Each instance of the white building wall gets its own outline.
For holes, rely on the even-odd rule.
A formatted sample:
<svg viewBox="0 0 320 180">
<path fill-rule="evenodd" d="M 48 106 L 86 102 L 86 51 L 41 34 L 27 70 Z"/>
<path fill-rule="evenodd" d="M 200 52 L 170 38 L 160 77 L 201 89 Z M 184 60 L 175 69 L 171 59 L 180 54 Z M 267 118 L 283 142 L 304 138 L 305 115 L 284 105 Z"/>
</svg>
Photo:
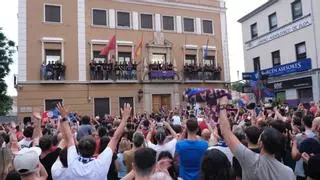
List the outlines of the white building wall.
<svg viewBox="0 0 320 180">
<path fill-rule="evenodd" d="M 260 57 L 260 61 L 261 69 L 272 68 L 272 58 L 271 54 L 273 51 L 280 50 L 281 64 L 285 64 L 296 61 L 296 57 L 295 44 L 299 43 L 304 41 L 306 43 L 307 57 L 312 59 L 312 68 L 315 69 L 320 68 L 320 12 L 318 7 L 320 7 L 320 0 L 302 0 L 303 17 L 307 16 L 311 14 L 309 18 L 313 21 L 311 25 L 281 37 L 252 48 L 253 49 L 248 49 L 246 43 L 251 40 L 251 32 L 250 25 L 257 23 L 258 33 L 258 38 L 265 34 L 270 33 L 268 16 L 276 11 L 277 17 L 277 24 L 279 28 L 288 24 L 292 23 L 291 3 L 295 0 L 279 0 L 279 1 L 250 18 L 242 23 L 243 38 L 245 65 L 245 72 L 253 72 L 253 58 Z M 320 100 L 320 72 L 315 70 L 312 74 L 313 87 L 312 85 L 314 100 Z M 297 99 L 298 97 L 296 89 L 288 89 L 286 92 L 286 99 Z"/>
<path fill-rule="evenodd" d="M 316 61 L 314 47 L 313 35 L 312 26 L 308 26 L 305 29 L 297 31 L 282 37 L 261 45 L 249 50 L 244 52 L 245 56 L 245 72 L 253 72 L 253 58 L 259 56 L 260 58 L 261 69 L 266 69 L 272 67 L 272 59 L 271 52 L 278 50 L 280 51 L 281 64 L 285 64 L 296 61 L 295 44 L 305 41 L 307 50 L 307 56 L 312 59 L 312 65 L 314 66 Z"/>
<path fill-rule="evenodd" d="M 317 60 L 317 53 L 315 49 L 316 45 L 314 41 L 313 24 L 312 25 L 284 36 L 248 50 L 245 43 L 251 40 L 251 34 L 250 25 L 257 22 L 258 34 L 258 38 L 262 35 L 270 32 L 269 27 L 269 23 L 268 16 L 276 11 L 277 15 L 278 28 L 288 24 L 292 22 L 291 4 L 294 0 L 280 0 L 274 4 L 246 21 L 242 23 L 243 39 L 244 45 L 245 72 L 253 72 L 253 58 L 260 56 L 261 69 L 264 69 L 272 67 L 272 61 L 271 52 L 278 50 L 280 50 L 281 64 L 286 64 L 292 62 L 296 60 L 295 44 L 305 41 L 307 49 L 307 56 L 312 59 L 313 68 L 319 67 Z M 305 16 L 311 13 L 311 1 L 316 2 L 313 0 L 302 0 L 303 16 Z"/>
<path fill-rule="evenodd" d="M 243 38 L 244 42 L 251 40 L 251 36 L 250 25 L 255 24 L 253 23 L 257 22 L 258 33 L 258 37 L 266 33 L 270 32 L 269 29 L 269 23 L 268 16 L 276 11 L 277 15 L 277 19 L 278 27 L 280 27 L 291 22 L 292 22 L 291 3 L 295 0 L 280 0 L 274 4 L 261 12 L 260 12 L 246 21 L 242 23 L 243 31 Z M 303 0 L 302 2 L 303 14 L 304 15 L 310 14 L 311 12 L 311 1 L 313 0 Z"/>
</svg>

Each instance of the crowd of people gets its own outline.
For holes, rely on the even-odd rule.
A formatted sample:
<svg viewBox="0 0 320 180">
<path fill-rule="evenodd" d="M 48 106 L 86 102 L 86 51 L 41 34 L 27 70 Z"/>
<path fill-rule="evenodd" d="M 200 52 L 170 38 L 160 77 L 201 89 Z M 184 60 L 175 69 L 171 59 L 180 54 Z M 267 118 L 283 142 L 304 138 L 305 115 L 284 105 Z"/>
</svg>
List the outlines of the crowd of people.
<svg viewBox="0 0 320 180">
<path fill-rule="evenodd" d="M 215 65 L 211 65 L 205 64 L 204 66 L 195 64 L 185 64 L 184 67 L 184 75 L 186 79 L 191 80 L 220 80 L 220 74 L 222 70 L 221 67 L 215 67 Z"/>
<path fill-rule="evenodd" d="M 44 80 L 64 80 L 65 78 L 65 70 L 66 68 L 64 64 L 59 61 L 53 62 L 55 61 L 49 61 L 46 65 L 46 63 L 41 64 L 41 72 L 40 70 L 41 75 L 41 79 Z"/>
<path fill-rule="evenodd" d="M 70 120 L 69 116 L 70 110 L 58 103 L 57 109 L 60 113 L 59 120 L 49 120 L 45 125 L 41 122 L 42 117 L 40 111 L 34 110 L 32 120 L 17 125 L 13 123 L 1 125 L 0 142 L 2 146 L 0 156 L 0 179 L 9 180 L 35 180 L 40 179 L 67 180 L 71 179 L 88 180 L 115 180 L 119 179 L 128 180 L 174 180 L 178 179 L 189 180 L 269 180 L 320 179 L 320 146 L 319 142 L 320 132 L 320 113 L 319 104 L 311 103 L 311 108 L 306 108 L 301 104 L 296 108 L 269 103 L 250 104 L 246 106 L 230 108 L 228 96 L 220 95 L 216 106 L 203 106 L 194 110 L 194 104 L 190 104 L 185 108 L 176 108 L 156 114 L 143 113 L 132 116 L 132 108 L 130 104 L 125 104 L 121 109 L 121 117 L 106 116 L 102 119 L 91 118 L 78 112 L 76 119 Z"/>
<path fill-rule="evenodd" d="M 89 65 L 90 69 L 90 79 L 93 80 L 136 80 L 137 78 L 136 74 L 137 70 L 137 64 L 134 62 L 129 61 L 125 61 L 118 63 L 117 61 L 114 63 L 108 62 L 110 63 L 100 61 L 98 62 L 94 62 L 96 61 L 92 60 Z"/>
</svg>

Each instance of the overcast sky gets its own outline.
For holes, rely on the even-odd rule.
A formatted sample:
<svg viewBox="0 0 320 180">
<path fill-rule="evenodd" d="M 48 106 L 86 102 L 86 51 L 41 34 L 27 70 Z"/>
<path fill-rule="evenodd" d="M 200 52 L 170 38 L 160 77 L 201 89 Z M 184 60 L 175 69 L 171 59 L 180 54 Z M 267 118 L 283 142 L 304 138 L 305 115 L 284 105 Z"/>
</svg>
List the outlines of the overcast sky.
<svg viewBox="0 0 320 180">
<path fill-rule="evenodd" d="M 227 24 L 228 28 L 229 50 L 229 54 L 230 64 L 231 80 L 234 81 L 238 80 L 237 71 L 239 71 L 240 78 L 244 68 L 243 52 L 242 39 L 241 24 L 238 23 L 237 20 L 254 9 L 267 1 L 268 0 L 225 0 L 227 8 Z M 18 4 L 18 0 L 6 0 L 6 2 L 1 2 L 0 9 L 0 27 L 2 27 L 5 34 L 9 39 L 18 42 L 18 26 L 17 22 Z M 17 93 L 14 88 L 13 75 L 18 73 L 17 52 L 14 58 L 14 62 L 11 66 L 11 70 L 10 75 L 5 78 L 8 85 L 8 95 L 16 95 Z"/>
</svg>

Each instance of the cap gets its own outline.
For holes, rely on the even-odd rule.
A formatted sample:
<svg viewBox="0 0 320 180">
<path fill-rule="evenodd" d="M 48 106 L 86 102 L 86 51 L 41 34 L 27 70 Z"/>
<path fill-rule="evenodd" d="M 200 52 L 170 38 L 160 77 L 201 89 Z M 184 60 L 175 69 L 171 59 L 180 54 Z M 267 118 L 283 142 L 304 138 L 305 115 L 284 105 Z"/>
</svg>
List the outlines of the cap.
<svg viewBox="0 0 320 180">
<path fill-rule="evenodd" d="M 40 162 L 39 161 L 39 157 L 41 153 L 41 149 L 37 147 L 33 147 L 29 148 L 24 148 L 17 152 L 13 162 L 14 164 L 15 169 L 22 175 L 31 173 L 36 171 L 37 167 Z"/>
</svg>

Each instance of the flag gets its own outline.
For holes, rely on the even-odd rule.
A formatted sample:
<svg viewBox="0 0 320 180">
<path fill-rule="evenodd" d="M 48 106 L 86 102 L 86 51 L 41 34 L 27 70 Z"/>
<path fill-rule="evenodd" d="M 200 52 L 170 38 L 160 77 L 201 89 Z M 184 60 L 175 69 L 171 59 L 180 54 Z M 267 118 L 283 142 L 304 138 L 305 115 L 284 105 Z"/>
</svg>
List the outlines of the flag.
<svg viewBox="0 0 320 180">
<path fill-rule="evenodd" d="M 203 58 L 206 59 L 207 59 L 208 55 L 208 47 L 209 39 L 207 39 L 207 42 L 206 47 L 204 51 L 204 55 Z"/>
<path fill-rule="evenodd" d="M 107 45 L 106 43 L 106 46 L 101 50 L 99 55 L 102 56 L 107 56 L 109 55 L 109 51 L 112 50 L 114 50 L 116 47 L 116 35 L 114 35 L 109 41 Z"/>
<path fill-rule="evenodd" d="M 135 55 L 134 59 L 135 58 L 136 59 L 142 55 L 142 50 L 143 40 L 141 39 L 136 48 Z"/>
</svg>

